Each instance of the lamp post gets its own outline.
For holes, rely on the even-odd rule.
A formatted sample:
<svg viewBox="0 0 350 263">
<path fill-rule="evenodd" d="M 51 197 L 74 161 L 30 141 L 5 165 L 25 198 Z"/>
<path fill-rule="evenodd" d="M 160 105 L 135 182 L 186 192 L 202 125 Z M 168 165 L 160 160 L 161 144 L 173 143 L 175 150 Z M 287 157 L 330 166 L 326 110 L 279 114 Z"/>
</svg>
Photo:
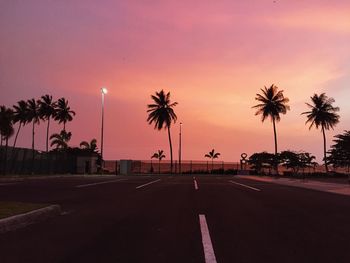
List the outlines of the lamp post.
<svg viewBox="0 0 350 263">
<path fill-rule="evenodd" d="M 102 102 L 102 113 L 101 132 L 101 173 L 103 173 L 103 162 L 104 164 L 103 155 L 103 147 L 104 125 L 104 99 L 105 93 L 106 95 L 108 91 L 107 88 L 103 87 L 101 88 Z"/>
<path fill-rule="evenodd" d="M 180 126 L 179 139 L 179 174 L 181 174 L 182 173 L 181 168 L 181 152 L 182 148 L 181 150 L 182 144 L 182 140 L 181 142 L 182 138 L 181 139 L 182 135 L 182 122 L 180 122 Z"/>
</svg>

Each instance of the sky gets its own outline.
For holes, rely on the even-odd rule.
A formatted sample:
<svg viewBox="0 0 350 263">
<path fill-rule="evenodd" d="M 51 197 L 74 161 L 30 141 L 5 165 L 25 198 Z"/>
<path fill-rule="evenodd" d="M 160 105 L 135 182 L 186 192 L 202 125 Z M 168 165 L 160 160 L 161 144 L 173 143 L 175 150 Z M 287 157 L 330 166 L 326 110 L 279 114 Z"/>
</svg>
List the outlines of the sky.
<svg viewBox="0 0 350 263">
<path fill-rule="evenodd" d="M 182 122 L 182 158 L 186 160 L 204 160 L 204 155 L 213 148 L 221 153 L 220 160 L 237 162 L 244 151 L 249 155 L 255 152 L 274 151 L 273 130 L 269 119 L 263 123 L 252 108 L 256 103 L 255 96 L 264 86 L 277 85 L 290 100 L 290 110 L 277 125 L 279 151 L 285 150 L 306 151 L 313 153 L 321 162 L 323 142 L 320 130 L 309 130 L 301 113 L 307 110 L 305 104 L 314 93 L 325 93 L 336 100 L 334 105 L 340 107 L 340 122 L 335 129 L 327 132 L 328 146 L 332 143 L 333 136 L 350 129 L 350 0 L 275 0 L 247 0 L 243 1 L 227 0 L 216 1 L 206 0 L 169 1 L 165 0 L 121 1 L 59 0 L 0 0 L 0 105 L 10 106 L 22 99 L 38 98 L 42 95 L 51 94 L 55 99 L 65 97 L 76 114 L 75 119 L 66 126 L 73 134 L 70 146 L 78 146 L 81 141 L 96 138 L 100 144 L 101 116 L 101 87 L 105 86 L 109 91 L 105 98 L 104 159 L 147 159 L 160 148 L 165 151 L 166 159 L 170 158 L 167 132 L 154 130 L 147 122 L 147 104 L 151 103 L 150 95 L 162 89 L 171 93 L 171 100 L 178 103 L 175 110 L 179 120 L 171 127 L 175 158 L 178 154 L 179 136 L 179 123 Z M 45 150 L 45 122 L 36 127 L 36 148 Z M 19 135 L 18 146 L 31 147 L 31 128 L 28 124 Z M 52 133 L 61 131 L 62 125 L 54 124 L 51 129 Z"/>
</svg>

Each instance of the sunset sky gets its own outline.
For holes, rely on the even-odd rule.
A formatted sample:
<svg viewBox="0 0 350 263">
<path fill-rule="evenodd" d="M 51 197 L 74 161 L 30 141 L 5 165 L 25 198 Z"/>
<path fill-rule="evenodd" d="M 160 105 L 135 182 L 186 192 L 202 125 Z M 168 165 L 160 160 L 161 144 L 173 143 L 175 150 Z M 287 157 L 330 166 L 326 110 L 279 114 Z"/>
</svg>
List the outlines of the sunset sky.
<svg viewBox="0 0 350 263">
<path fill-rule="evenodd" d="M 175 109 L 179 120 L 172 128 L 174 153 L 177 158 L 179 123 L 183 121 L 183 159 L 204 160 L 204 154 L 214 148 L 221 153 L 221 160 L 237 162 L 242 152 L 274 151 L 272 122 L 261 123 L 261 118 L 254 115 L 255 94 L 263 87 L 276 84 L 290 100 L 291 109 L 277 125 L 279 150 L 302 150 L 313 152 L 321 162 L 322 150 L 322 136 L 319 130 L 309 130 L 301 113 L 307 109 L 305 104 L 314 93 L 324 92 L 335 99 L 335 105 L 340 107 L 340 122 L 334 130 L 327 133 L 329 146 L 334 135 L 350 128 L 350 0 L 275 0 L 223 0 L 219 1 L 207 0 L 168 1 L 164 0 L 125 1 L 55 0 L 38 1 L 0 0 L 0 76 L 1 104 L 11 106 L 21 99 L 37 98 L 45 94 L 51 94 L 56 98 L 65 97 L 77 114 L 73 122 L 67 124 L 67 129 L 73 133 L 71 145 L 78 146 L 81 141 L 96 138 L 100 144 L 101 110 L 101 87 L 106 86 L 109 90 L 105 102 L 105 136 L 104 155 L 106 159 L 148 159 L 157 149 L 163 149 L 168 160 L 170 156 L 166 131 L 155 131 L 147 122 L 146 105 L 151 102 L 150 95 L 162 89 L 171 92 L 172 100 L 179 103 Z M 18 144 L 23 147 L 31 147 L 31 129 L 26 125 L 19 137 Z M 45 125 L 37 127 L 36 144 L 38 149 L 45 149 Z M 53 125 L 51 131 L 58 133 L 63 126 Z"/>
</svg>

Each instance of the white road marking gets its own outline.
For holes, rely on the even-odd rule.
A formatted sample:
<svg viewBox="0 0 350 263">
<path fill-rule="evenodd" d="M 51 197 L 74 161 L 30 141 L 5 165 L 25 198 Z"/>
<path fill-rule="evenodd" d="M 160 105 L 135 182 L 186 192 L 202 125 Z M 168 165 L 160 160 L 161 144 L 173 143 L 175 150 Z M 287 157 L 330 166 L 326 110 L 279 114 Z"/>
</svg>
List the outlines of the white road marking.
<svg viewBox="0 0 350 263">
<path fill-rule="evenodd" d="M 159 181 L 161 181 L 161 179 L 157 179 L 159 180 L 155 180 L 150 182 L 136 187 L 136 189 L 138 189 L 149 185 L 155 183 Z"/>
<path fill-rule="evenodd" d="M 242 186 L 248 188 L 252 190 L 259 191 L 261 191 L 261 189 L 256 188 L 243 184 L 233 181 L 228 181 L 234 184 Z"/>
<path fill-rule="evenodd" d="M 199 189 L 196 179 L 194 179 L 194 186 L 195 190 L 198 190 Z"/>
<path fill-rule="evenodd" d="M 201 230 L 202 240 L 203 247 L 205 258 L 205 262 L 208 263 L 215 263 L 217 262 L 216 259 L 209 232 L 208 226 L 207 224 L 205 215 L 200 214 L 199 217 L 200 226 Z"/>
<path fill-rule="evenodd" d="M 80 188 L 86 187 L 98 185 L 111 183 L 123 181 L 127 180 L 129 179 L 115 179 L 117 180 L 112 180 L 100 182 L 87 184 L 79 185 L 75 187 Z"/>
</svg>

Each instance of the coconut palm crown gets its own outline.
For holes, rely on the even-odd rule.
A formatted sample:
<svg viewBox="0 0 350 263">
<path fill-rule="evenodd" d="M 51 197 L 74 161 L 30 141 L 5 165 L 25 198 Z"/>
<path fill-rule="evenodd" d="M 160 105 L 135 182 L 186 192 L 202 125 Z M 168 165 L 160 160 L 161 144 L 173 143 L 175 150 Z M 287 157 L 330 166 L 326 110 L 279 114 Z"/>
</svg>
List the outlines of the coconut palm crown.
<svg viewBox="0 0 350 263">
<path fill-rule="evenodd" d="M 168 129 L 168 136 L 170 149 L 171 165 L 171 173 L 173 169 L 173 159 L 172 146 L 170 130 L 172 122 L 176 123 L 177 117 L 173 109 L 178 103 L 170 101 L 170 92 L 166 93 L 162 90 L 160 92 L 156 92 L 156 94 L 151 96 L 153 103 L 147 105 L 148 109 L 147 111 L 149 114 L 147 120 L 149 124 L 154 124 L 154 128 L 158 130 L 164 129 Z"/>
<path fill-rule="evenodd" d="M 332 98 L 328 98 L 324 93 L 319 94 L 321 95 L 315 94 L 311 97 L 311 103 L 305 103 L 310 109 L 310 111 L 302 112 L 307 116 L 306 124 L 310 123 L 309 129 L 315 126 L 317 130 L 320 126 L 323 135 L 324 149 L 324 160 L 325 164 L 326 172 L 328 172 L 327 156 L 326 157 L 327 151 L 325 130 L 333 129 L 335 125 L 339 122 L 340 116 L 336 113 L 339 111 L 339 107 L 334 107 L 332 104 L 336 101 Z"/>
<path fill-rule="evenodd" d="M 57 102 L 57 108 L 56 110 L 54 119 L 60 123 L 63 123 L 63 130 L 65 130 L 66 123 L 71 121 L 73 120 L 73 116 L 75 116 L 75 112 L 73 110 L 72 111 L 68 105 L 68 100 L 67 100 L 64 98 L 60 98 Z"/>
</svg>

